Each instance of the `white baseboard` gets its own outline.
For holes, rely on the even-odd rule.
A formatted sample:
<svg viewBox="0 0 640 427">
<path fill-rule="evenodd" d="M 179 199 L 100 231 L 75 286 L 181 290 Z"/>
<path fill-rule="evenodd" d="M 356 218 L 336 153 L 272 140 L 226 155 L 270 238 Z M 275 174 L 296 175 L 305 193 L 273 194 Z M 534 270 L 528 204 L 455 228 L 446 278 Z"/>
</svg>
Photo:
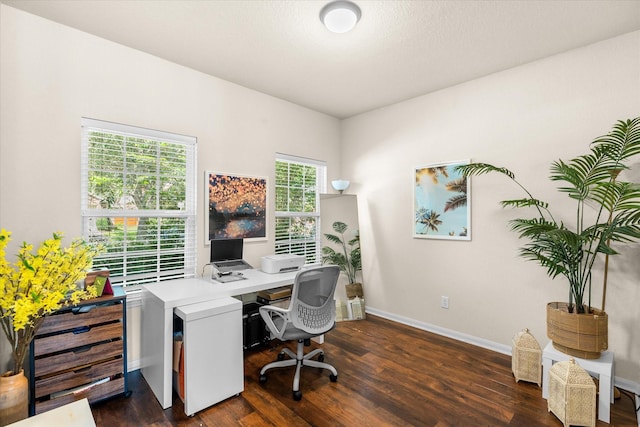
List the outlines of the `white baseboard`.
<svg viewBox="0 0 640 427">
<path fill-rule="evenodd" d="M 637 396 L 640 392 L 640 384 L 624 379 L 625 378 L 616 377 L 615 380 L 615 386 L 619 388 L 623 389 L 635 394 Z"/>
<path fill-rule="evenodd" d="M 370 314 L 433 333 L 500 353 L 508 355 L 512 354 L 511 347 L 488 340 L 476 337 L 453 330 L 445 328 L 435 325 L 419 321 L 402 316 L 380 310 L 367 305 L 365 312 Z M 616 387 L 634 393 L 636 397 L 636 409 L 640 404 L 640 384 L 620 377 L 615 377 L 614 383 Z M 640 427 L 640 411 L 636 412 L 638 423 L 638 427 Z"/>
<path fill-rule="evenodd" d="M 127 371 L 130 372 L 141 369 L 141 360 L 137 359 L 139 360 L 132 360 L 127 362 Z"/>
<path fill-rule="evenodd" d="M 453 330 L 401 316 L 379 310 L 373 307 L 367 306 L 365 312 L 381 317 L 419 329 L 434 333 L 483 348 L 507 355 L 511 355 L 511 347 L 488 340 L 476 337 Z"/>
</svg>

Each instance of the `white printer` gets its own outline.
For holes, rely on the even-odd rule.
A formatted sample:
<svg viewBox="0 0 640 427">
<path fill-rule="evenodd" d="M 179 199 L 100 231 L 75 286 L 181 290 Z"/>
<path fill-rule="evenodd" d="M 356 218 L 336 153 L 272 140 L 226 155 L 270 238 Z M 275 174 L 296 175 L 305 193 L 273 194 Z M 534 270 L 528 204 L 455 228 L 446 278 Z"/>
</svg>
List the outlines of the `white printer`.
<svg viewBox="0 0 640 427">
<path fill-rule="evenodd" d="M 301 255 L 287 254 L 278 254 L 276 255 L 262 256 L 261 269 L 266 273 L 280 273 L 300 270 L 305 262 L 305 257 Z"/>
</svg>

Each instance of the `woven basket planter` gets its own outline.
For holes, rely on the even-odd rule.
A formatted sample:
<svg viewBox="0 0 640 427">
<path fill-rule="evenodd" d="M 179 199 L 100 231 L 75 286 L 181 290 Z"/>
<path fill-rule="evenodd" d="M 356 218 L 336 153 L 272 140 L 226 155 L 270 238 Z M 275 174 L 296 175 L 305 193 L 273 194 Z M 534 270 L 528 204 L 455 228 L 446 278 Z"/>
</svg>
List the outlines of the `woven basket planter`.
<svg viewBox="0 0 640 427">
<path fill-rule="evenodd" d="M 583 359 L 598 359 L 601 352 L 608 349 L 608 316 L 604 311 L 593 309 L 593 313 L 584 314 L 568 313 L 568 303 L 558 302 L 552 302 L 547 305 L 547 335 L 556 349 L 566 354 Z"/>
<path fill-rule="evenodd" d="M 345 286 L 347 297 L 348 299 L 352 299 L 356 297 L 363 298 L 364 294 L 363 293 L 363 287 L 361 283 L 352 283 L 345 285 Z"/>
</svg>

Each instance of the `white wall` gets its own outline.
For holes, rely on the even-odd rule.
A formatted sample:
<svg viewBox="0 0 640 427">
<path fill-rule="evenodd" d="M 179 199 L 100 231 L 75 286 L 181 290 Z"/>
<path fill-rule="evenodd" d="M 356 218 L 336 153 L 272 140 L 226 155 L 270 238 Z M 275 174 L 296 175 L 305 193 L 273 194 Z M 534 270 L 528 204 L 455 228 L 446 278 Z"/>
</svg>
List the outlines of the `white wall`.
<svg viewBox="0 0 640 427">
<path fill-rule="evenodd" d="M 268 177 L 273 187 L 275 153 L 280 152 L 328 161 L 328 179 L 336 179 L 339 171 L 339 120 L 230 83 L 52 22 L 4 5 L 0 5 L 0 226 L 13 232 L 14 241 L 8 253 L 15 253 L 15 249 L 21 241 L 39 242 L 56 230 L 62 231 L 69 238 L 81 235 L 80 206 L 80 122 L 82 116 L 194 136 L 198 137 L 198 274 L 209 257 L 208 247 L 204 247 L 204 173 L 208 170 Z M 245 244 L 245 253 L 249 262 L 259 266 L 261 256 L 273 252 L 273 221 L 270 220 L 269 241 Z M 137 333 L 138 308 L 132 307 L 130 331 Z M 0 369 L 8 357 L 4 345 L 0 360 Z M 129 349 L 137 352 L 138 344 L 133 342 Z M 273 195 L 271 191 L 269 199 L 273 216 Z"/>
<path fill-rule="evenodd" d="M 566 285 L 550 281 L 540 268 L 515 256 L 519 242 L 506 226 L 510 213 L 501 210 L 496 202 L 518 192 L 498 177 L 474 178 L 472 186 L 472 242 L 455 242 L 411 239 L 413 168 L 427 163 L 468 158 L 507 165 L 542 198 L 557 202 L 552 184 L 545 180 L 551 160 L 582 154 L 592 139 L 608 131 L 615 120 L 640 115 L 640 32 L 633 33 L 493 75 L 340 122 L 335 119 L 16 10 L 0 4 L 0 226 L 13 231 L 16 242 L 41 240 L 57 229 L 72 237 L 80 234 L 80 120 L 82 116 L 198 136 L 198 193 L 204 197 L 203 181 L 205 169 L 272 177 L 274 151 L 327 160 L 329 179 L 346 178 L 353 182 L 348 192 L 358 194 L 367 306 L 395 315 L 446 328 L 508 346 L 516 331 L 528 326 L 540 342 L 545 342 L 544 309 L 546 302 L 566 299 Z M 637 247 L 612 260 L 607 307 L 610 317 L 610 348 L 616 352 L 616 376 L 640 383 L 640 337 L 635 328 L 640 322 L 637 303 L 640 299 L 640 251 Z M 258 264 L 260 256 L 272 251 L 273 241 L 247 244 L 248 261 Z M 203 241 L 204 207 L 200 202 L 198 228 L 199 267 L 209 259 Z M 139 338 L 139 307 L 132 307 L 130 333 Z M 440 295 L 450 296 L 450 310 L 439 308 Z M 0 369 L 9 357 L 1 351 Z M 131 343 L 129 348 L 136 353 L 139 343 Z M 640 182 L 638 166 L 633 179 Z"/>
<path fill-rule="evenodd" d="M 351 191 L 358 194 L 365 284 L 368 307 L 397 316 L 455 331 L 510 347 L 511 336 L 523 328 L 528 327 L 542 345 L 546 344 L 545 307 L 547 302 L 568 300 L 568 286 L 559 278 L 552 282 L 540 267 L 517 257 L 518 239 L 508 228 L 507 222 L 515 213 L 500 209 L 499 199 L 524 197 L 514 185 L 498 176 L 485 176 L 472 178 L 472 238 L 471 242 L 412 239 L 413 168 L 429 163 L 470 158 L 509 167 L 538 197 L 567 208 L 567 219 L 571 221 L 574 210 L 554 190 L 553 183 L 547 180 L 551 161 L 584 154 L 595 137 L 607 133 L 615 121 L 640 116 L 640 31 L 623 36 L 512 69 L 345 120 L 342 129 L 342 177 L 352 181 Z M 640 263 L 640 247 L 636 246 L 611 260 L 610 281 L 606 307 L 610 317 L 609 346 L 616 354 L 616 376 L 640 383 L 640 336 L 637 331 L 640 320 Z M 626 179 L 640 182 L 640 163 Z M 439 308 L 442 295 L 450 297 L 450 309 Z M 593 278 L 597 288 L 593 297 L 600 301 L 600 278 Z"/>
</svg>

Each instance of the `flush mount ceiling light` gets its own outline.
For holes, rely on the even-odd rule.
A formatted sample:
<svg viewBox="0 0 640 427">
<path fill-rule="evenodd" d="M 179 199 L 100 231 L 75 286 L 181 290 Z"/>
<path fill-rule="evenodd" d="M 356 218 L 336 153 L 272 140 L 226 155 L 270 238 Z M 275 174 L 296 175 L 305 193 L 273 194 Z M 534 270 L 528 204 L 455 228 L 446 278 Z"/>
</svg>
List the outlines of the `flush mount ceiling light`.
<svg viewBox="0 0 640 427">
<path fill-rule="evenodd" d="M 329 30 L 335 33 L 344 33 L 349 31 L 354 28 L 361 16 L 361 10 L 357 5 L 349 1 L 339 0 L 328 3 L 320 10 L 320 19 Z"/>
</svg>

